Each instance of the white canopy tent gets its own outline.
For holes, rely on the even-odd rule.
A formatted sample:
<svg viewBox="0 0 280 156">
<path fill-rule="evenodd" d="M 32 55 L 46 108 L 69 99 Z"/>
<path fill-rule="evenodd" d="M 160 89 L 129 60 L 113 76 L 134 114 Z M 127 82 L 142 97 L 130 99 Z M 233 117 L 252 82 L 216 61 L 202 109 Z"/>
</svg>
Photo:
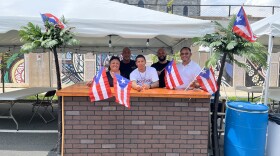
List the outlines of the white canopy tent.
<svg viewBox="0 0 280 156">
<path fill-rule="evenodd" d="M 271 55 L 273 47 L 273 37 L 280 37 L 280 12 L 278 12 L 273 15 L 256 22 L 251 25 L 252 29 L 253 32 L 258 36 L 267 35 L 269 36 L 268 47 L 268 57 L 267 61 L 268 67 L 266 74 L 265 83 L 265 94 L 264 103 L 267 104 L 268 102 L 268 97 L 269 79 L 270 73 Z"/>
<path fill-rule="evenodd" d="M 80 48 L 88 48 L 86 51 L 103 52 L 120 52 L 123 47 L 127 46 L 132 48 L 136 48 L 149 53 L 160 47 L 164 47 L 171 51 L 176 51 L 183 46 L 187 46 L 185 42 L 186 39 L 203 35 L 214 31 L 214 26 L 211 21 L 196 19 L 170 14 L 129 5 L 107 0 L 84 0 L 80 1 L 62 0 L 50 0 L 46 2 L 31 0 L 26 1 L 22 0 L 0 0 L 0 47 L 4 47 L 16 45 L 20 45 L 18 34 L 15 30 L 19 30 L 21 26 L 25 26 L 29 22 L 39 25 L 43 28 L 43 23 L 39 13 L 51 13 L 58 17 L 64 16 L 69 22 L 69 26 L 73 26 L 81 43 Z M 108 47 L 110 37 L 112 42 L 112 48 Z M 147 39 L 149 39 L 149 46 L 146 46 Z"/>
</svg>

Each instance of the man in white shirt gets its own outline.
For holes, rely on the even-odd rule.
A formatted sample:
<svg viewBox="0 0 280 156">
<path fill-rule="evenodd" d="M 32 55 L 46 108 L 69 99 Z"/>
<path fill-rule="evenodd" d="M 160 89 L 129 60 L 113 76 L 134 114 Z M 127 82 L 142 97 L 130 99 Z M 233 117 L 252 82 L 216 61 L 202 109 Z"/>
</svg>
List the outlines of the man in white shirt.
<svg viewBox="0 0 280 156">
<path fill-rule="evenodd" d="M 156 69 L 152 67 L 146 66 L 146 60 L 144 56 L 142 55 L 138 55 L 135 60 L 137 68 L 135 70 L 134 69 L 130 75 L 130 79 L 132 82 L 132 88 L 138 91 L 141 91 L 147 89 L 155 88 L 159 87 L 159 78 Z"/>
<path fill-rule="evenodd" d="M 180 73 L 181 78 L 184 83 L 183 85 L 176 87 L 176 89 L 186 89 L 188 86 L 189 88 L 187 89 L 192 89 L 195 84 L 195 81 L 194 81 L 196 77 L 201 71 L 201 69 L 199 65 L 195 62 L 191 60 L 192 52 L 191 54 L 191 49 L 188 47 L 183 47 L 180 51 L 180 55 L 182 62 L 183 63 L 177 63 L 178 72 Z"/>
</svg>

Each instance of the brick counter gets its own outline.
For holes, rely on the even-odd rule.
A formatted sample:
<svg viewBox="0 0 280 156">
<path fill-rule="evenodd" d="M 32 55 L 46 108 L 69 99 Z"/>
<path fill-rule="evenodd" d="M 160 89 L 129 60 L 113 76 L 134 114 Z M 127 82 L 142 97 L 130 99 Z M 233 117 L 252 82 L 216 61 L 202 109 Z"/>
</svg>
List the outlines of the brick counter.
<svg viewBox="0 0 280 156">
<path fill-rule="evenodd" d="M 209 113 L 209 98 L 181 98 L 147 97 L 131 97 L 131 108 L 128 109 L 114 102 L 114 97 L 103 101 L 91 103 L 88 97 L 84 96 L 63 96 L 63 130 L 63 154 L 66 156 L 138 156 L 207 156 Z"/>
</svg>

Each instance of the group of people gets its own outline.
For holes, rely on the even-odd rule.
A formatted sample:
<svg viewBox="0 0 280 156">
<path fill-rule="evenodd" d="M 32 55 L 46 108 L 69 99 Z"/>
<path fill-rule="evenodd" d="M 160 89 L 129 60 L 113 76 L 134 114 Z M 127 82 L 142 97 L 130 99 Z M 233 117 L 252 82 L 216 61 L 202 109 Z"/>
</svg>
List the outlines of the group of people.
<svg viewBox="0 0 280 156">
<path fill-rule="evenodd" d="M 115 73 L 119 74 L 124 77 L 132 81 L 132 88 L 138 91 L 155 88 L 165 88 L 165 79 L 164 81 L 165 74 L 164 70 L 170 61 L 167 60 L 167 54 L 164 48 L 159 48 L 157 52 L 158 61 L 150 66 L 146 66 L 146 59 L 144 55 L 138 55 L 135 60 L 131 60 L 131 50 L 127 47 L 125 47 L 122 52 L 122 60 L 116 56 L 112 56 L 109 62 L 109 67 L 106 73 L 110 86 L 113 87 L 113 78 Z M 184 89 L 188 88 L 191 89 L 199 86 L 194 80 L 196 76 L 200 73 L 201 69 L 198 64 L 191 60 L 192 53 L 190 47 L 183 47 L 180 51 L 180 55 L 182 62 L 176 65 L 179 73 L 184 84 L 175 88 L 178 89 Z"/>
</svg>

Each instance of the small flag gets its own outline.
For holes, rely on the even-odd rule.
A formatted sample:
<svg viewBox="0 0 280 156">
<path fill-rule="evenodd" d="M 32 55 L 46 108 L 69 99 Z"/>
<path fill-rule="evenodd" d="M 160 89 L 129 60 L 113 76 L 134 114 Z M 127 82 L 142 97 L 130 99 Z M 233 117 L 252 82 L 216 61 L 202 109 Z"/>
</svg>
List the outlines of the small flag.
<svg viewBox="0 0 280 156">
<path fill-rule="evenodd" d="M 102 100 L 105 99 L 112 97 L 111 92 L 110 86 L 108 80 L 106 73 L 106 71 L 104 67 L 103 66 L 94 78 L 93 77 L 92 87 L 90 87 L 89 95 L 91 102 L 96 101 Z"/>
<path fill-rule="evenodd" d="M 125 78 L 118 74 L 115 74 L 114 81 L 114 87 L 116 102 L 121 104 L 125 106 L 126 107 L 130 108 L 130 92 L 132 84 L 133 83 L 129 80 Z"/>
<path fill-rule="evenodd" d="M 57 17 L 49 13 L 43 13 L 45 14 L 41 14 L 41 15 L 43 22 L 46 22 L 47 21 L 54 24 L 54 25 L 58 25 L 61 29 L 64 29 L 65 26 L 64 25 Z"/>
<path fill-rule="evenodd" d="M 210 93 L 211 94 L 215 93 L 216 92 L 218 88 L 217 83 L 215 79 L 214 72 L 212 68 L 212 67 L 208 68 L 204 68 L 201 72 L 196 78 L 196 79 L 203 90 Z"/>
<path fill-rule="evenodd" d="M 255 42 L 257 38 L 256 37 L 253 33 L 252 31 L 249 23 L 245 12 L 243 7 L 242 5 L 237 15 L 236 16 L 236 20 L 233 27 L 233 32 L 235 33 L 246 40 L 250 42 Z"/>
<path fill-rule="evenodd" d="M 168 65 L 165 68 L 165 75 L 164 80 L 165 78 L 165 84 L 167 89 L 172 89 L 183 84 L 183 82 L 178 71 L 176 64 L 174 60 L 173 60 L 171 61 L 170 61 Z"/>
</svg>

